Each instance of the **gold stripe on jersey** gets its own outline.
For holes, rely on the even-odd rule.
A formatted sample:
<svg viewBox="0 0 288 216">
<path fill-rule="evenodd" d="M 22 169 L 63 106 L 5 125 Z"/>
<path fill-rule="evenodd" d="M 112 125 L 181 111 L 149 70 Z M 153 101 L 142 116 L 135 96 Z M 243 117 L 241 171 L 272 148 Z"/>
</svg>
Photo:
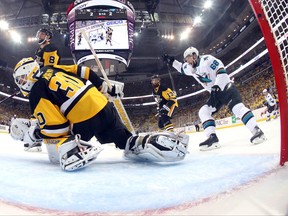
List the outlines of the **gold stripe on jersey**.
<svg viewBox="0 0 288 216">
<path fill-rule="evenodd" d="M 164 128 L 166 131 L 173 131 L 174 129 L 172 122 L 171 124 L 165 125 Z"/>
<path fill-rule="evenodd" d="M 74 73 L 72 74 L 77 74 L 78 66 L 76 65 L 55 65 L 53 67 L 58 69 L 65 70 L 63 71 Z"/>
<path fill-rule="evenodd" d="M 48 100 L 44 98 L 41 98 L 36 107 L 33 114 L 35 117 L 36 115 L 39 122 L 41 130 L 41 133 L 46 136 L 53 137 L 57 137 L 65 135 L 67 135 L 69 131 L 69 125 L 67 128 L 67 120 L 64 116 L 60 111 L 59 107 L 53 104 Z M 45 129 L 52 127 L 53 127 L 53 129 Z"/>
<path fill-rule="evenodd" d="M 90 68 L 85 66 L 78 67 L 77 65 L 55 65 L 54 68 L 56 68 L 64 70 L 64 71 L 72 73 L 77 75 L 86 80 L 90 79 L 89 78 L 90 72 Z"/>
<path fill-rule="evenodd" d="M 90 69 L 87 67 L 83 66 L 82 68 L 81 66 L 81 73 L 80 77 L 85 79 L 88 80 L 89 78 L 90 73 Z"/>
<path fill-rule="evenodd" d="M 47 52 L 47 51 L 43 53 L 43 62 L 44 60 L 43 66 L 50 66 L 57 65 L 59 60 L 59 57 L 57 53 L 57 50 L 51 52 Z"/>
<path fill-rule="evenodd" d="M 175 103 L 173 104 L 172 104 L 168 113 L 167 116 L 171 117 L 173 113 L 174 109 L 176 105 L 176 103 Z M 178 105 L 178 104 L 177 103 L 177 105 Z"/>
</svg>

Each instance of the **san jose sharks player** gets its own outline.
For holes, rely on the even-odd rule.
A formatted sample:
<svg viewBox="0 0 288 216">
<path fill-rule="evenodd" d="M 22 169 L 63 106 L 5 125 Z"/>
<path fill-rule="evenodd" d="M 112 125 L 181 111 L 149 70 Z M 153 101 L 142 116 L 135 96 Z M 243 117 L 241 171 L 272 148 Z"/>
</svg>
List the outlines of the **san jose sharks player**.
<svg viewBox="0 0 288 216">
<path fill-rule="evenodd" d="M 216 149 L 220 147 L 218 138 L 215 131 L 216 125 L 213 116 L 223 105 L 227 105 L 236 117 L 240 118 L 246 127 L 251 131 L 252 135 L 250 142 L 254 144 L 259 144 L 266 140 L 263 131 L 257 126 L 256 119 L 250 110 L 243 104 L 241 96 L 238 90 L 229 77 L 222 61 L 210 55 L 199 55 L 199 51 L 194 47 L 190 47 L 184 51 L 184 55 L 185 63 L 182 63 L 176 60 L 174 56 L 164 55 L 163 57 L 164 61 L 174 67 L 179 72 L 188 76 L 193 76 L 206 90 L 210 92 L 210 97 L 204 106 L 202 106 L 199 111 L 199 116 L 201 120 L 207 139 L 199 145 L 201 151 Z"/>
</svg>

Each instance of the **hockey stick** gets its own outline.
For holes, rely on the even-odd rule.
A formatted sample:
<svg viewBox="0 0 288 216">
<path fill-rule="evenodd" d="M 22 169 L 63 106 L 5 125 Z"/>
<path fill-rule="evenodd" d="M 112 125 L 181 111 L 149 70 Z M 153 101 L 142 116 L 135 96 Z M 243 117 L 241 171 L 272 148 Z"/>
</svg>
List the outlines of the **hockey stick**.
<svg viewBox="0 0 288 216">
<path fill-rule="evenodd" d="M 174 80 L 171 73 L 171 69 L 169 65 L 167 64 L 168 71 L 170 78 L 173 90 L 177 96 L 177 93 L 175 87 Z"/>
<path fill-rule="evenodd" d="M 17 92 L 13 94 L 8 97 L 7 97 L 4 99 L 0 101 L 0 105 L 1 104 L 10 99 L 18 95 L 19 93 L 20 95 L 20 91 L 18 92 Z"/>
<path fill-rule="evenodd" d="M 100 70 L 104 79 L 106 82 L 110 90 L 112 89 L 112 85 L 111 85 L 105 72 L 99 59 L 98 58 L 96 53 L 90 42 L 88 37 L 85 31 L 83 30 L 81 30 L 81 32 L 88 45 L 93 56 L 96 62 L 96 63 Z"/>
<path fill-rule="evenodd" d="M 116 98 L 111 102 L 113 102 L 115 107 L 117 111 L 119 116 L 124 124 L 127 128 L 132 134 L 135 134 L 135 131 L 133 126 L 125 109 L 120 98 Z M 89 46 L 90 50 L 93 55 L 96 62 L 104 78 L 104 79 L 108 86 L 111 91 L 112 87 L 112 86 L 102 66 L 101 62 L 100 62 L 96 53 L 90 42 L 86 33 L 84 30 L 81 30 L 82 34 Z"/>
</svg>

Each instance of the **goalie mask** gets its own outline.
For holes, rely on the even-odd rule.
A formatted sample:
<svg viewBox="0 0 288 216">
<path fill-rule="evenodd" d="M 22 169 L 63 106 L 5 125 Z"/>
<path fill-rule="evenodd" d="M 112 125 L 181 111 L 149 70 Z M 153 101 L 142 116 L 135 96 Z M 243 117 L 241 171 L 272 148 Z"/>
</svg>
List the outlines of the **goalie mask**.
<svg viewBox="0 0 288 216">
<path fill-rule="evenodd" d="M 36 38 L 38 39 L 38 44 L 40 45 L 46 42 L 47 41 L 49 42 L 53 36 L 53 33 L 49 30 L 45 28 L 42 28 L 38 30 L 36 34 Z"/>
<path fill-rule="evenodd" d="M 197 67 L 199 58 L 199 52 L 196 48 L 192 47 L 190 47 L 186 49 L 183 55 L 184 59 L 184 61 L 192 65 L 193 68 Z"/>
<path fill-rule="evenodd" d="M 39 65 L 33 58 L 29 57 L 30 58 L 25 58 L 18 62 L 14 69 L 14 71 L 13 76 L 16 84 L 20 89 L 21 93 L 26 97 L 28 96 L 34 84 L 38 79 L 40 75 L 40 69 Z"/>
</svg>

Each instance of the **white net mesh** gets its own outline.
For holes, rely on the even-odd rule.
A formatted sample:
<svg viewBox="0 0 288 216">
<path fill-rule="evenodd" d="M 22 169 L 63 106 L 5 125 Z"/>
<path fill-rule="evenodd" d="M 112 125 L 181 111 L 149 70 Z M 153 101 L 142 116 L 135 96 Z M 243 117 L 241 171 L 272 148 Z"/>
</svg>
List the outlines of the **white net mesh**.
<svg viewBox="0 0 288 216">
<path fill-rule="evenodd" d="M 279 55 L 280 53 L 286 84 L 287 89 L 288 87 L 288 74 L 287 76 L 288 70 L 288 24 L 288 1 L 286 0 L 261 0 L 260 2 L 270 26 L 271 29 L 276 42 L 276 45 L 278 49 Z"/>
</svg>

